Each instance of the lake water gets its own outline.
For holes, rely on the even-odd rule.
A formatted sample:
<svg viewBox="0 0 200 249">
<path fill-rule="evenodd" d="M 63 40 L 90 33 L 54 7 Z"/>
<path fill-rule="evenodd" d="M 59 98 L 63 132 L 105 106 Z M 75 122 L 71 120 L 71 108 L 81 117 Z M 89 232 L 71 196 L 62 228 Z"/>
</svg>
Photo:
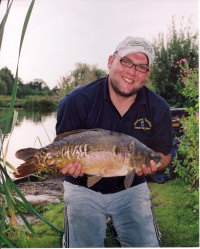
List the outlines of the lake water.
<svg viewBox="0 0 200 249">
<path fill-rule="evenodd" d="M 42 146 L 46 146 L 48 144 L 52 142 L 56 135 L 55 129 L 56 121 L 56 112 L 51 113 L 47 114 L 41 113 L 26 112 L 21 109 L 17 110 L 18 114 L 18 120 L 16 126 L 15 126 L 10 138 L 7 157 L 5 159 L 15 167 L 22 163 L 23 161 L 15 157 L 15 152 L 20 149 L 29 147 L 38 148 Z M 0 109 L 0 116 L 5 115 L 7 110 Z M 8 141 L 7 137 L 4 144 L 4 152 L 5 150 L 5 146 Z"/>
</svg>

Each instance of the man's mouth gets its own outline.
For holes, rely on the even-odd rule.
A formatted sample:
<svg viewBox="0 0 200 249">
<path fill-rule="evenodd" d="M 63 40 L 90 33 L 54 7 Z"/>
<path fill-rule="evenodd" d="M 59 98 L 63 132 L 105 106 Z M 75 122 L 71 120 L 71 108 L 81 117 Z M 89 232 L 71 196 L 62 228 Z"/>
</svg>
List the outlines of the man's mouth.
<svg viewBox="0 0 200 249">
<path fill-rule="evenodd" d="M 123 77 L 124 80 L 129 83 L 133 83 L 135 81 L 133 80 L 132 80 L 126 77 Z"/>
</svg>

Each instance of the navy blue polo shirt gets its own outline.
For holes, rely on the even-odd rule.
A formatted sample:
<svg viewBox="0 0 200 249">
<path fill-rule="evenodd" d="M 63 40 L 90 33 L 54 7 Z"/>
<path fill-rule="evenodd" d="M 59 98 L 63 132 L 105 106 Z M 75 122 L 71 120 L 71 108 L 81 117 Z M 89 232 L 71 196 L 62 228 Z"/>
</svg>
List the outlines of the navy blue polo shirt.
<svg viewBox="0 0 200 249">
<path fill-rule="evenodd" d="M 132 106 L 129 109 L 122 118 L 110 99 L 108 87 L 108 77 L 106 77 L 86 84 L 68 93 L 60 102 L 58 109 L 56 129 L 56 133 L 59 134 L 70 130 L 100 128 L 121 132 L 133 136 L 149 147 L 157 152 L 161 152 L 166 155 L 171 152 L 172 142 L 172 126 L 170 110 L 168 105 L 164 99 L 146 87 L 144 87 L 138 91 L 136 99 Z M 122 177 L 117 177 L 103 178 L 97 183 L 93 185 L 90 189 L 104 193 L 112 193 L 120 191 L 124 189 L 124 176 Z M 74 177 L 65 175 L 65 180 L 69 182 L 87 187 L 87 178 L 86 176 L 75 178 Z M 145 181 L 145 176 L 135 176 L 132 187 Z"/>
</svg>

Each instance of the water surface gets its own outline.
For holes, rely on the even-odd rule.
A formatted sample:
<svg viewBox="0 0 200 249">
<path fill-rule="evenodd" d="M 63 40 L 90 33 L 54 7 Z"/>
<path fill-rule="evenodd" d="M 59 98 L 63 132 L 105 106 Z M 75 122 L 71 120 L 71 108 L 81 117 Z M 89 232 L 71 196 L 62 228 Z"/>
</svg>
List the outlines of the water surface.
<svg viewBox="0 0 200 249">
<path fill-rule="evenodd" d="M 15 126 L 10 138 L 7 157 L 5 159 L 15 167 L 22 163 L 23 161 L 15 157 L 15 152 L 20 149 L 30 147 L 36 148 L 40 148 L 41 146 L 45 146 L 51 142 L 55 138 L 56 134 L 55 130 L 56 120 L 56 112 L 50 113 L 41 113 L 25 112 L 21 109 L 18 110 L 19 117 L 16 126 Z M 0 110 L 0 116 L 4 115 L 7 110 Z M 4 153 L 5 151 L 5 145 L 9 142 L 7 137 L 4 144 Z"/>
</svg>

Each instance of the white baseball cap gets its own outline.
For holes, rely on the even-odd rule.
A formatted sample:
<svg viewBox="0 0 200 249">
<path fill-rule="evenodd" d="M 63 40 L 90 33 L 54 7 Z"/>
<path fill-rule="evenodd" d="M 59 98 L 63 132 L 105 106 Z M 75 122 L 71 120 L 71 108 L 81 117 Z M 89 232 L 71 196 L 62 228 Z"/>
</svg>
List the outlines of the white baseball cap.
<svg viewBox="0 0 200 249">
<path fill-rule="evenodd" d="M 153 48 L 149 42 L 143 38 L 139 37 L 134 37 L 128 36 L 120 43 L 119 44 L 115 50 L 115 54 L 117 52 L 121 58 L 131 53 L 135 53 L 137 52 L 144 53 L 148 58 L 149 62 L 149 66 L 151 66 L 153 63 L 155 57 L 155 53 Z"/>
</svg>

